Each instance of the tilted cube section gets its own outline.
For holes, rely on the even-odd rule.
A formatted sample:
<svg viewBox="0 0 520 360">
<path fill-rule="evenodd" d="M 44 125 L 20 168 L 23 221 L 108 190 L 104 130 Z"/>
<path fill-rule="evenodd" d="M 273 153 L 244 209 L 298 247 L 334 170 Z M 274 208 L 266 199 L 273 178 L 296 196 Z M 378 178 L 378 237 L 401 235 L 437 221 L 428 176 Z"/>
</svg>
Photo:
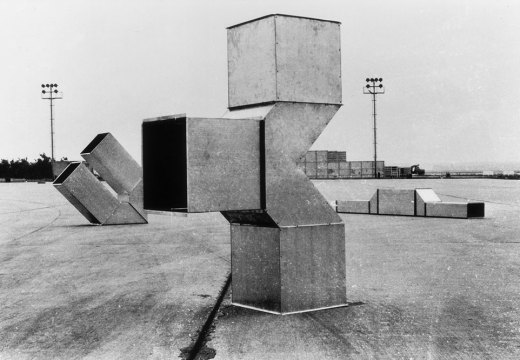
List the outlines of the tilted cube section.
<svg viewBox="0 0 520 360">
<path fill-rule="evenodd" d="M 104 225 L 127 224 L 147 224 L 147 217 L 142 206 L 142 172 L 140 167 L 119 143 L 110 133 L 103 133 L 96 136 L 83 151 L 81 154 L 106 181 L 116 193 L 117 197 L 113 195 L 108 188 L 103 185 L 85 165 L 79 162 L 70 164 L 58 177 L 53 183 L 57 190 L 65 196 L 91 223 Z"/>
</svg>

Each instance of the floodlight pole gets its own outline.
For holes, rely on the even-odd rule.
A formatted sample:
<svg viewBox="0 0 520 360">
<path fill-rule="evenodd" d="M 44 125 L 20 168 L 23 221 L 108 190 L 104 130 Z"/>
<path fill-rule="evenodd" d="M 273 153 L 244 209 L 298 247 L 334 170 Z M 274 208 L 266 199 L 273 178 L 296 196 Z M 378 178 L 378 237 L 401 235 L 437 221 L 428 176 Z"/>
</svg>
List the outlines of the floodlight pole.
<svg viewBox="0 0 520 360">
<path fill-rule="evenodd" d="M 62 99 L 62 93 L 58 92 L 57 87 L 59 86 L 56 84 L 42 84 L 41 87 L 43 88 L 41 98 L 44 99 L 50 100 L 50 111 L 51 133 L 51 163 L 55 163 L 54 152 L 54 128 L 53 124 L 54 120 L 53 115 L 53 100 Z M 46 87 L 49 90 L 45 90 Z"/>
<path fill-rule="evenodd" d="M 377 117 L 376 108 L 376 94 L 384 94 L 385 90 L 382 84 L 383 78 L 367 78 L 366 81 L 368 83 L 363 89 L 364 94 L 372 94 L 373 104 L 373 120 L 374 126 L 373 124 L 374 140 L 374 178 L 377 178 L 377 136 L 376 115 Z M 380 84 L 375 84 L 380 81 Z"/>
</svg>

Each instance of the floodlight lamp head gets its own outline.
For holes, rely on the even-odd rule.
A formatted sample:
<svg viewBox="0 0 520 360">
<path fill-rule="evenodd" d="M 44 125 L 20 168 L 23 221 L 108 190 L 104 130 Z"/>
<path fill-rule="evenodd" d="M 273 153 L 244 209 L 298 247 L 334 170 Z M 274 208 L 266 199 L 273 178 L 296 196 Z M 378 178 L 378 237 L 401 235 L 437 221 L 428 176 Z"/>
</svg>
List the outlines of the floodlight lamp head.
<svg viewBox="0 0 520 360">
<path fill-rule="evenodd" d="M 374 82 L 374 78 L 370 78 L 370 81 L 373 82 Z"/>
<path fill-rule="evenodd" d="M 369 82 L 371 80 L 368 78 L 366 78 L 366 82 Z M 43 86 L 43 85 L 42 84 L 42 86 Z"/>
<path fill-rule="evenodd" d="M 384 86 L 381 84 L 380 83 L 379 88 L 382 88 Z"/>
<path fill-rule="evenodd" d="M 42 90 L 42 93 L 45 94 L 47 92 L 44 90 Z"/>
<path fill-rule="evenodd" d="M 45 84 L 45 88 L 46 86 L 48 89 L 49 85 L 50 84 Z"/>
<path fill-rule="evenodd" d="M 381 78 L 379 78 L 379 81 L 382 82 L 384 80 Z"/>
<path fill-rule="evenodd" d="M 58 90 L 54 90 L 54 93 L 58 93 Z"/>
<path fill-rule="evenodd" d="M 366 88 L 370 88 L 370 85 L 368 84 L 367 83 Z"/>
<path fill-rule="evenodd" d="M 45 84 L 41 84 L 41 87 L 44 88 L 45 88 Z"/>
<path fill-rule="evenodd" d="M 58 84 L 54 84 L 54 87 L 58 87 Z"/>
</svg>

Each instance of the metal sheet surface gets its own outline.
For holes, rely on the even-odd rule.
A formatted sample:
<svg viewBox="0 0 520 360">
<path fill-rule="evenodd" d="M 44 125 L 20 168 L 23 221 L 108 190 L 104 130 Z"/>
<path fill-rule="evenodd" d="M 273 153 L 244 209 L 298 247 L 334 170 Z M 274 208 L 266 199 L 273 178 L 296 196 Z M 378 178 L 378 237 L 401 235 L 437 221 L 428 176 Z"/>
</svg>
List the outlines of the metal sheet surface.
<svg viewBox="0 0 520 360">
<path fill-rule="evenodd" d="M 334 22 L 276 15 L 276 45 L 277 85 L 277 101 L 289 101 L 334 104 L 341 104 L 342 97 L 341 86 L 341 65 L 340 24 Z"/>
<path fill-rule="evenodd" d="M 376 191 L 373 195 L 369 201 L 369 210 L 370 214 L 378 214 L 378 198 L 379 190 L 376 190 Z"/>
<path fill-rule="evenodd" d="M 94 140 L 95 144 L 90 143 L 81 155 L 118 194 L 126 193 L 130 194 L 142 178 L 142 170 L 139 165 L 110 132 L 104 134 L 100 134 Z M 97 142 L 96 140 L 101 135 L 103 136 Z"/>
<path fill-rule="evenodd" d="M 232 279 L 232 302 L 244 305 L 277 312 L 281 311 L 280 260 L 280 230 L 276 228 L 249 226 L 231 225 L 231 257 Z"/>
<path fill-rule="evenodd" d="M 366 200 L 337 200 L 337 213 L 348 213 L 369 214 L 370 212 L 370 201 Z"/>
<path fill-rule="evenodd" d="M 340 26 L 337 22 L 280 15 L 273 15 L 232 27 L 228 29 L 228 95 L 230 108 L 267 102 L 281 101 L 341 104 L 341 64 L 340 41 Z"/>
<path fill-rule="evenodd" d="M 384 189 L 378 189 L 378 214 L 395 215 L 404 215 L 415 216 L 415 190 L 406 190 Z"/>
<path fill-rule="evenodd" d="M 112 215 L 119 205 L 119 202 L 105 186 L 88 170 L 84 164 L 80 164 L 64 179 L 59 179 L 60 183 L 53 184 L 69 201 L 81 213 L 91 222 L 102 224 Z"/>
<path fill-rule="evenodd" d="M 271 101 L 276 99 L 275 31 L 274 17 L 268 17 L 229 29 L 227 35 L 228 57 L 228 97 L 229 107 L 241 106 Z"/>
<path fill-rule="evenodd" d="M 289 312 L 302 311 L 346 304 L 345 231 L 343 223 L 334 225 L 280 228 L 280 244 L 281 302 L 281 313 Z"/>
<path fill-rule="evenodd" d="M 304 104 L 300 103 L 277 103 L 266 117 L 265 124 L 266 180 L 266 209 L 268 213 L 279 226 L 340 223 L 341 219 L 304 173 L 296 164 L 318 137 L 340 107 L 336 105 Z"/>
<path fill-rule="evenodd" d="M 260 136 L 260 120 L 212 119 L 188 118 L 187 133 L 187 162 L 188 212 L 199 212 L 261 209 Z"/>
</svg>

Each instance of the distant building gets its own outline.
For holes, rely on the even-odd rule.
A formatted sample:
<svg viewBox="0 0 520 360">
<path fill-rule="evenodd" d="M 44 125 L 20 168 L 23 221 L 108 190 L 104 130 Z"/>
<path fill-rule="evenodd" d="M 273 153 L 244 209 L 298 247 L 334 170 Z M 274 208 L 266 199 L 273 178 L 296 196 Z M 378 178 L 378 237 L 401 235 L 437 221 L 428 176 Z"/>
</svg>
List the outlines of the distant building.
<svg viewBox="0 0 520 360">
<path fill-rule="evenodd" d="M 300 159 L 299 165 L 308 177 L 312 179 L 335 179 L 358 178 L 374 178 L 374 161 L 347 161 L 346 151 L 336 151 L 318 150 L 316 151 L 308 151 L 305 156 Z M 378 161 L 376 171 L 377 177 L 384 177 L 384 161 Z"/>
</svg>

